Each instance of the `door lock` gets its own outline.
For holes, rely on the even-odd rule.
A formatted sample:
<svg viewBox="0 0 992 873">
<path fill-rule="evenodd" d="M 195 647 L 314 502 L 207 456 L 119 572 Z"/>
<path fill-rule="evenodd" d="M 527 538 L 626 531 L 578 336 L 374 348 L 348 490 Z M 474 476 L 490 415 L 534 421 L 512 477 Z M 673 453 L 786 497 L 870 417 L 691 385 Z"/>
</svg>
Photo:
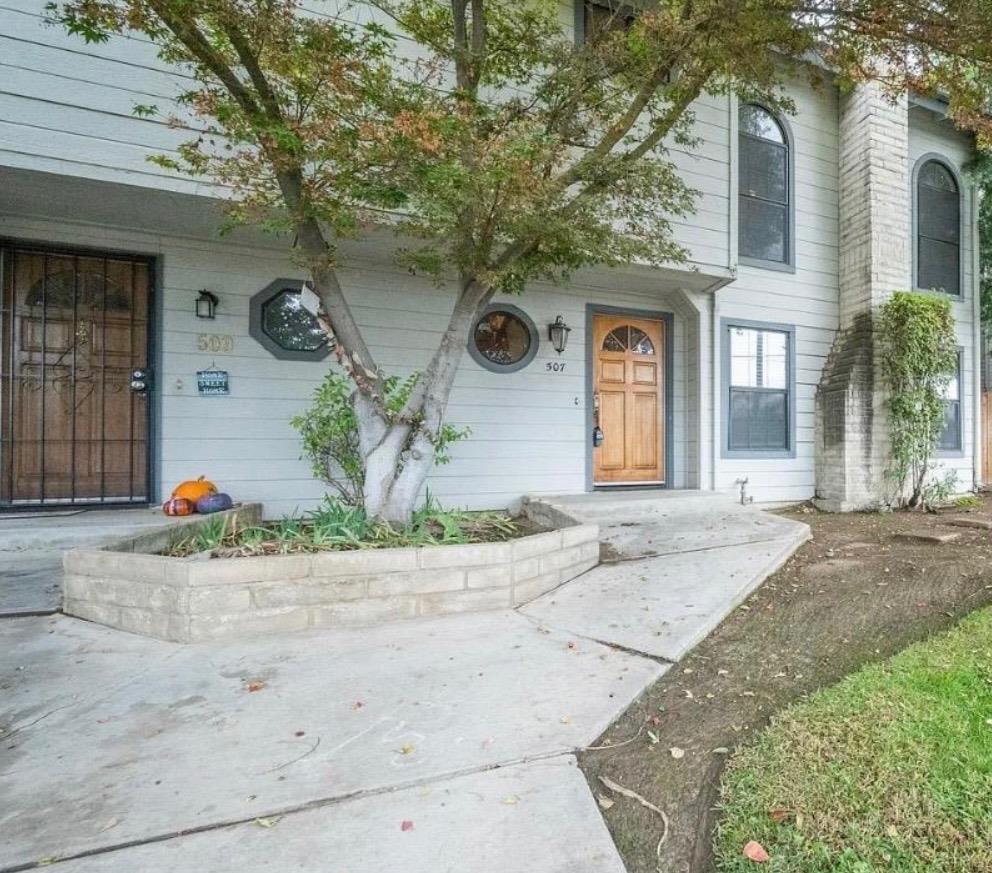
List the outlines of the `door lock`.
<svg viewBox="0 0 992 873">
<path fill-rule="evenodd" d="M 132 392 L 138 394 L 147 394 L 150 386 L 151 378 L 150 371 L 144 367 L 132 370 L 131 375 L 129 388 Z"/>
</svg>

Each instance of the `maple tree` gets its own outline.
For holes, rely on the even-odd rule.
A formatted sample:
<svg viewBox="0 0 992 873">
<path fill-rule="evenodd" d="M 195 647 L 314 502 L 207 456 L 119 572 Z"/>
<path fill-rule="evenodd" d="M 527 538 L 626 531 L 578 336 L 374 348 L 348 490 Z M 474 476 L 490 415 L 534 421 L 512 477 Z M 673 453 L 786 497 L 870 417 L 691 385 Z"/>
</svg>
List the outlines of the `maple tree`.
<svg viewBox="0 0 992 873">
<path fill-rule="evenodd" d="M 400 524 L 409 518 L 434 458 L 455 374 L 476 318 L 497 292 L 520 292 L 534 280 L 559 281 L 584 266 L 679 263 L 687 254 L 673 239 L 671 220 L 692 213 L 694 193 L 678 174 L 667 149 L 694 147 L 692 104 L 702 93 L 735 94 L 787 112 L 792 108 L 784 86 L 790 76 L 831 74 L 842 87 L 876 79 L 894 96 L 909 89 L 947 97 L 950 117 L 986 138 L 991 128 L 985 114 L 992 61 L 992 3 L 981 0 L 660 0 L 635 11 L 621 10 L 578 47 L 553 0 L 369 0 L 379 23 L 355 24 L 359 8 L 274 0 L 71 0 L 50 5 L 51 16 L 86 40 L 104 40 L 114 33 L 138 32 L 159 46 L 162 57 L 191 71 L 191 87 L 176 98 L 194 135 L 175 155 L 159 161 L 188 174 L 208 177 L 226 189 L 232 220 L 284 233 L 308 272 L 334 343 L 337 364 L 350 379 L 364 481 L 362 498 L 369 515 Z M 437 347 L 401 409 L 389 408 L 384 388 L 387 380 L 350 309 L 338 273 L 341 239 L 374 232 L 381 225 L 398 234 L 403 264 L 452 287 L 452 311 Z"/>
</svg>

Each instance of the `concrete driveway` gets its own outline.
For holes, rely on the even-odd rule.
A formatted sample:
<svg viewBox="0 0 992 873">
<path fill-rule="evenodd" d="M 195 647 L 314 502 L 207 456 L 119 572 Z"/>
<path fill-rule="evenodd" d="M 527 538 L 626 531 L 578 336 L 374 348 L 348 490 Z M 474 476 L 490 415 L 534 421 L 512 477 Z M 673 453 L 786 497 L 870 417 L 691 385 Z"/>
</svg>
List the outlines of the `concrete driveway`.
<svg viewBox="0 0 992 873">
<path fill-rule="evenodd" d="M 807 536 L 806 528 L 722 500 L 697 508 L 700 524 L 726 514 L 704 543 L 663 555 L 664 542 L 677 543 L 671 519 L 646 503 L 623 516 L 612 503 L 568 509 L 606 522 L 605 536 L 653 539 L 651 546 L 616 546 L 615 559 L 522 609 L 398 623 L 370 629 L 273 636 L 242 643 L 178 645 L 137 637 L 61 616 L 6 619 L 0 628 L 0 873 L 43 862 L 72 873 L 119 870 L 303 871 L 457 871 L 461 873 L 618 873 L 624 869 L 573 755 L 589 744 L 650 684 Z M 686 516 L 672 502 L 663 512 Z M 667 565 L 684 560 L 674 578 Z"/>
</svg>

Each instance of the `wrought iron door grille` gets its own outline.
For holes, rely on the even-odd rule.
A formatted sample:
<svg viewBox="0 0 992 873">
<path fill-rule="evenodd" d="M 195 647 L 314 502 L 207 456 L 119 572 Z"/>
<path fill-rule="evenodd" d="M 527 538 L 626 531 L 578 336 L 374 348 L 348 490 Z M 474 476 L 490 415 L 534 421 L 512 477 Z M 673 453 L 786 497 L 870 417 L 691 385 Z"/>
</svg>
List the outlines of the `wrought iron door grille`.
<svg viewBox="0 0 992 873">
<path fill-rule="evenodd" d="M 148 367 L 153 288 L 153 265 L 151 259 L 108 253 L 0 244 L 0 507 L 148 503 L 149 493 L 149 397 L 130 391 L 131 372 Z"/>
</svg>

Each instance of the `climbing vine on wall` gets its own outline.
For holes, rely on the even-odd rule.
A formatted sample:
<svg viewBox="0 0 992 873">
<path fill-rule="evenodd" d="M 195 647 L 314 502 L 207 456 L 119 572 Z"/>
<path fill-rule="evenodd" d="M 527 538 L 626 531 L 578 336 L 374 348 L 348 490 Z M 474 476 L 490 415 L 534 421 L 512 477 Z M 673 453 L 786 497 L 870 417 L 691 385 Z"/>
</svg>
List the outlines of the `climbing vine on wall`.
<svg viewBox="0 0 992 873">
<path fill-rule="evenodd" d="M 889 474 L 897 487 L 899 501 L 911 508 L 931 506 L 950 490 L 948 481 L 933 477 L 936 449 L 945 424 L 945 392 L 957 368 L 957 346 L 950 303 L 946 297 L 928 293 L 896 292 L 882 307 L 878 324 L 882 353 L 882 373 L 889 390 L 887 402 L 891 444 Z"/>
</svg>

